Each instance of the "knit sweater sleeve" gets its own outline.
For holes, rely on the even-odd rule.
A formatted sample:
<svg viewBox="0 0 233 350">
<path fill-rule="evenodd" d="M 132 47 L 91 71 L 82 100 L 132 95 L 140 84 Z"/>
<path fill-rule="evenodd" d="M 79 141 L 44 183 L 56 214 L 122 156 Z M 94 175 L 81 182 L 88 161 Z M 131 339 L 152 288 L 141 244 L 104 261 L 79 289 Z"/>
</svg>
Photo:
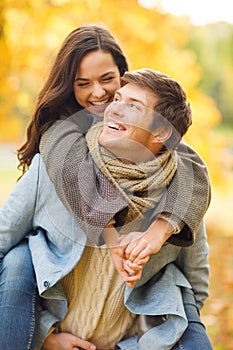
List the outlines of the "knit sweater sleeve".
<svg viewBox="0 0 233 350">
<path fill-rule="evenodd" d="M 74 115 L 66 120 L 57 122 L 42 136 L 40 150 L 50 178 L 54 184 L 56 192 L 65 206 L 74 216 L 89 238 L 98 245 L 104 243 L 101 233 L 103 229 L 116 214 L 127 207 L 125 201 L 113 186 L 97 168 L 89 154 L 84 134 L 92 124 L 85 112 L 78 112 L 78 116 Z M 160 215 L 166 216 L 167 219 L 171 218 L 174 227 L 183 228 L 180 232 L 171 236 L 168 242 L 181 246 L 188 246 L 193 243 L 196 231 L 208 207 L 210 200 L 210 187 L 207 169 L 203 161 L 191 147 L 182 142 L 177 149 L 178 157 L 178 165 L 176 173 L 166 193 L 154 211 L 152 217 L 154 219 Z"/>
<path fill-rule="evenodd" d="M 192 245 L 195 239 L 195 235 L 206 212 L 210 203 L 211 195 L 211 188 L 207 168 L 204 162 L 194 149 L 183 141 L 182 141 L 177 149 L 178 161 L 177 171 L 166 192 L 159 204 L 154 211 L 154 215 L 157 217 L 164 214 L 168 221 L 171 216 L 171 223 L 173 222 L 175 227 L 182 227 L 180 232 L 172 235 L 169 240 L 170 243 L 180 246 L 187 246 Z"/>
<path fill-rule="evenodd" d="M 45 163 L 48 174 L 54 185 L 56 191 L 63 204 L 74 216 L 80 226 L 91 241 L 98 245 L 105 244 L 101 234 L 104 228 L 119 210 L 120 211 L 128 206 L 120 195 L 112 185 L 96 167 L 93 161 L 89 155 L 84 135 L 92 123 L 91 115 L 79 112 L 78 115 L 74 115 L 66 119 L 57 121 L 43 134 L 40 145 L 40 152 Z"/>
</svg>

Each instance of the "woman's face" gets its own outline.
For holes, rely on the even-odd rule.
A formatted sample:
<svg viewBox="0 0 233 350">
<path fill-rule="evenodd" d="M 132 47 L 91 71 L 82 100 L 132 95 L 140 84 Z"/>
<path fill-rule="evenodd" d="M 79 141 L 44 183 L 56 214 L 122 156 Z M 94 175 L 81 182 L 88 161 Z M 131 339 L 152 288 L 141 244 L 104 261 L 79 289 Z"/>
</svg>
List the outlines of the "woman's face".
<svg viewBox="0 0 233 350">
<path fill-rule="evenodd" d="M 74 85 L 74 93 L 76 100 L 81 106 L 90 110 L 90 112 L 99 116 L 103 116 L 104 111 L 111 101 L 112 102 L 115 91 L 120 88 L 120 75 L 119 70 L 110 53 L 104 51 L 99 50 L 91 52 L 82 59 L 76 74 Z"/>
</svg>

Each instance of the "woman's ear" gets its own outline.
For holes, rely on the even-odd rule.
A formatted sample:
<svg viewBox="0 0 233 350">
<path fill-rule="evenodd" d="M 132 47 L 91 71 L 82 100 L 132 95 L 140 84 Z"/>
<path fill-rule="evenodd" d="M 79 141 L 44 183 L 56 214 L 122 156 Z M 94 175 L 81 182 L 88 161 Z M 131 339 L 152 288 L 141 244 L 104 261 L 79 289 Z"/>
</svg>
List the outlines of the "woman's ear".
<svg viewBox="0 0 233 350">
<path fill-rule="evenodd" d="M 156 143 L 160 142 L 158 143 L 164 143 L 171 137 L 172 133 L 172 128 L 168 127 L 170 128 L 166 128 L 160 127 L 162 128 L 158 128 L 154 134 L 153 132 L 154 138 L 154 142 Z"/>
</svg>

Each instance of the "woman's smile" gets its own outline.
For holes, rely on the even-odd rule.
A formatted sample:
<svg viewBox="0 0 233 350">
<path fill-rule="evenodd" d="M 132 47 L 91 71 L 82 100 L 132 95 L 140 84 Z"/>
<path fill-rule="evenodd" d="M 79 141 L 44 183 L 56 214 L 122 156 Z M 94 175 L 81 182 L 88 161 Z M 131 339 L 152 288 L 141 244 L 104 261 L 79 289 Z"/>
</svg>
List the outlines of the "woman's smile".
<svg viewBox="0 0 233 350">
<path fill-rule="evenodd" d="M 103 116 L 106 107 L 112 102 L 115 91 L 120 87 L 120 73 L 118 67 L 114 61 L 111 54 L 100 50 L 96 50 L 88 54 L 82 59 L 77 72 L 74 84 L 74 92 L 76 100 L 82 107 L 89 109 L 90 112 L 99 116 Z"/>
</svg>

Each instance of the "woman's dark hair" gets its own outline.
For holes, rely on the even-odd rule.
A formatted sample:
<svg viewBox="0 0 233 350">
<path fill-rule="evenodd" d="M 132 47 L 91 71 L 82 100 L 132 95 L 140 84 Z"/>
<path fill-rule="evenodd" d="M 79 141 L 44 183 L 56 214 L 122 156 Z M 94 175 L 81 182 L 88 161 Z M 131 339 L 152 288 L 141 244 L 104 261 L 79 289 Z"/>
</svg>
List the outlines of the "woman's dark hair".
<svg viewBox="0 0 233 350">
<path fill-rule="evenodd" d="M 36 106 L 27 130 L 27 140 L 17 152 L 19 163 L 18 167 L 24 173 L 30 164 L 34 155 L 39 151 L 39 145 L 41 136 L 61 115 L 68 116 L 83 108 L 76 102 L 73 91 L 73 86 L 78 68 L 81 60 L 88 54 L 93 51 L 100 50 L 111 53 L 112 57 L 118 68 L 121 76 L 128 70 L 128 66 L 126 58 L 117 41 L 108 29 L 96 24 L 88 24 L 79 27 L 71 32 L 64 41 L 59 51 L 49 74 L 47 81 L 39 94 Z"/>
</svg>

